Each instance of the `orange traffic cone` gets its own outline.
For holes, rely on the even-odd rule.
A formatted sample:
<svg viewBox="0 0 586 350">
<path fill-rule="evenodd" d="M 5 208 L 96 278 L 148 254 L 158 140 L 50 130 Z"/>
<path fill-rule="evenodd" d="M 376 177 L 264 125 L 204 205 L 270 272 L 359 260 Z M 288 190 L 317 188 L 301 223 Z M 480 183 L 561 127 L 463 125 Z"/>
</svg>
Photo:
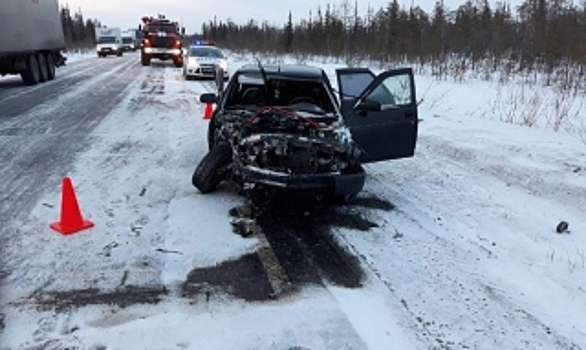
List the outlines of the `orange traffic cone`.
<svg viewBox="0 0 586 350">
<path fill-rule="evenodd" d="M 63 189 L 62 190 L 62 198 L 60 220 L 59 222 L 50 223 L 51 228 L 65 235 L 71 234 L 94 226 L 93 222 L 83 219 L 70 178 L 65 177 L 62 182 Z"/>
<path fill-rule="evenodd" d="M 207 103 L 204 110 L 204 114 L 203 119 L 211 119 L 212 113 L 213 115 L 214 107 L 212 103 Z"/>
</svg>

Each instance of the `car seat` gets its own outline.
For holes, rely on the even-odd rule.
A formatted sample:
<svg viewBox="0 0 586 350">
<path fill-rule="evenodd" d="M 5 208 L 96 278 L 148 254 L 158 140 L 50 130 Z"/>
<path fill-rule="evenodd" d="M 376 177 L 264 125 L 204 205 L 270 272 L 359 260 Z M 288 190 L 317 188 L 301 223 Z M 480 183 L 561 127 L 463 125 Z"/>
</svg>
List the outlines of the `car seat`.
<svg viewBox="0 0 586 350">
<path fill-rule="evenodd" d="M 241 96 L 241 104 L 246 105 L 262 104 L 264 101 L 264 95 L 260 87 L 249 87 L 244 90 L 244 91 Z"/>
</svg>

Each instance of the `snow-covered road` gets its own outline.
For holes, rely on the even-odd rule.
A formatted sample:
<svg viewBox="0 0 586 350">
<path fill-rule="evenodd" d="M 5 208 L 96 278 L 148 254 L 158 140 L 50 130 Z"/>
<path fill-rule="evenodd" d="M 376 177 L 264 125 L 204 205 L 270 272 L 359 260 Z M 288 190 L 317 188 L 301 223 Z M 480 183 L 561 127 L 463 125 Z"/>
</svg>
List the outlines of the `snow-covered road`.
<svg viewBox="0 0 586 350">
<path fill-rule="evenodd" d="M 567 135 L 422 107 L 418 147 L 414 158 L 369 165 L 366 189 L 357 200 L 345 206 L 319 208 L 314 212 L 278 215 L 253 222 L 254 234 L 246 235 L 234 225 L 233 211 L 244 202 L 228 184 L 213 194 L 201 195 L 191 185 L 192 171 L 205 153 L 207 122 L 197 95 L 214 90 L 211 81 L 184 81 L 180 69 L 155 61 L 151 67 L 140 67 L 137 54 L 116 58 L 80 60 L 58 71 L 57 80 L 33 87 L 20 86 L 16 77 L 0 79 L 0 199 L 0 289 L 0 349 L 432 349 L 586 349 L 586 237 L 586 144 Z M 64 237 L 48 228 L 59 216 L 62 176 L 72 178 L 83 215 L 94 222 L 96 227 Z M 562 220 L 569 222 L 569 232 L 558 234 L 554 228 Z M 421 87 L 430 84 L 429 78 L 415 77 Z M 234 58 L 231 67 L 245 63 Z M 335 65 L 326 65 L 331 76 Z"/>
</svg>

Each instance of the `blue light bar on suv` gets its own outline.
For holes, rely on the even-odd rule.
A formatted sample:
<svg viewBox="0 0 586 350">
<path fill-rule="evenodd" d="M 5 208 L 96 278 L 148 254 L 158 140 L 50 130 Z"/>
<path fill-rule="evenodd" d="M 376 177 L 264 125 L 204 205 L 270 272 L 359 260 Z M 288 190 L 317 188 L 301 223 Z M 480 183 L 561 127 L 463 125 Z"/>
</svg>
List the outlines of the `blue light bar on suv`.
<svg viewBox="0 0 586 350">
<path fill-rule="evenodd" d="M 197 40 L 193 42 L 194 47 L 195 46 L 214 46 L 217 44 L 213 41 L 205 40 Z"/>
</svg>

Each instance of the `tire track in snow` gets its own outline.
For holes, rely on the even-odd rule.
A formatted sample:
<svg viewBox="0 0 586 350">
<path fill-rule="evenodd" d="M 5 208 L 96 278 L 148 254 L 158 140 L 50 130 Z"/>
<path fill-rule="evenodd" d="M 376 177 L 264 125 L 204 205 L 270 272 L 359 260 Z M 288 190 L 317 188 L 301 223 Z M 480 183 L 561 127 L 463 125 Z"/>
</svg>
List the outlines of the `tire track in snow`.
<svg viewBox="0 0 586 350">
<path fill-rule="evenodd" d="M 110 233 L 120 221 L 134 222 L 131 228 L 131 237 L 141 240 L 141 232 L 149 223 L 149 218 L 141 214 L 136 204 L 132 205 L 128 200 L 140 193 L 141 198 L 147 190 L 143 187 L 132 193 L 123 195 L 126 201 L 118 200 L 104 204 L 107 218 L 100 220 L 98 211 L 94 211 L 92 220 L 96 220 L 96 228 L 105 223 L 106 235 L 89 237 L 85 244 L 102 248 L 97 250 L 99 262 L 92 260 L 91 254 L 75 259 L 78 263 L 73 265 L 59 258 L 45 257 L 46 261 L 51 261 L 50 270 L 37 265 L 43 260 L 44 251 L 34 259 L 13 248 L 31 238 L 14 237 L 15 244 L 9 245 L 11 257 L 6 259 L 10 264 L 3 264 L 8 268 L 11 263 L 18 266 L 9 281 L 19 280 L 22 289 L 30 292 L 31 288 L 35 288 L 31 296 L 39 305 L 49 308 L 53 299 L 55 307 L 96 304 L 93 299 L 126 305 L 136 302 L 155 300 L 153 296 L 166 294 L 165 288 L 155 288 L 159 284 L 153 277 L 162 270 L 159 262 L 141 251 L 139 256 L 129 256 L 129 268 L 132 272 L 129 277 L 129 270 L 118 271 L 108 264 L 109 257 L 118 251 L 124 236 L 117 236 L 118 242 L 111 240 Z M 97 192 L 90 193 L 89 197 L 94 198 L 94 202 L 101 202 L 104 193 L 113 191 L 115 199 L 130 190 L 132 179 L 128 179 L 119 190 L 113 190 L 113 182 L 104 183 L 103 179 L 113 175 L 112 169 L 120 169 L 127 165 L 129 159 L 148 153 L 152 156 L 155 152 L 144 151 L 152 148 L 152 142 L 141 143 L 142 139 L 133 141 L 123 132 L 119 134 L 121 138 L 109 136 L 113 144 L 106 144 L 106 149 L 100 149 L 102 135 L 93 128 L 85 136 L 90 151 L 82 153 L 82 159 L 71 159 L 76 165 L 72 172 L 80 174 L 79 169 L 95 169 L 90 176 L 91 180 L 85 180 L 83 184 L 85 188 L 95 188 Z M 144 125 L 144 118 L 139 114 L 133 116 L 126 113 L 142 77 L 148 72 L 148 68 L 141 68 L 133 61 L 113 73 L 112 87 L 103 87 L 90 95 L 95 98 L 101 103 L 112 103 L 113 110 L 99 117 L 118 120 L 117 127 L 106 132 L 117 135 L 121 128 L 133 133 L 132 121 Z M 60 247 L 52 252 L 60 257 L 73 254 L 79 249 L 74 238 L 61 252 Z M 132 284 L 137 280 L 145 283 L 139 288 L 133 288 Z M 31 249 L 38 244 L 36 239 L 26 244 Z M 129 215 L 121 215 L 127 206 L 131 206 Z M 101 101 L 104 94 L 114 97 Z M 86 93 L 81 92 L 80 100 L 85 98 Z M 63 143 L 68 143 L 70 138 L 64 138 Z M 127 86 L 120 90 L 115 88 L 120 86 Z M 41 206 L 37 203 L 35 213 Z M 68 293 L 62 290 L 73 289 Z M 101 271 L 98 277 L 95 271 Z M 52 188 L 50 192 L 59 191 Z M 117 279 L 113 284 L 111 278 Z M 106 264 L 102 266 L 102 258 Z M 148 181 L 137 186 L 145 185 Z M 105 287 L 106 291 L 99 290 Z M 141 170 L 144 174 L 149 172 Z M 131 257 L 134 262 L 130 264 Z"/>
<path fill-rule="evenodd" d="M 525 149 L 511 145 L 493 145 L 488 149 L 473 149 L 465 148 L 448 140 L 428 135 L 422 138 L 422 142 L 437 156 L 468 169 L 472 168 L 481 173 L 490 175 L 508 185 L 519 187 L 535 197 L 554 199 L 561 204 L 581 208 L 586 207 L 586 177 L 582 168 L 586 165 L 586 154 L 582 154 L 582 159 L 576 159 L 565 156 L 567 160 L 562 169 L 555 159 L 549 159 L 545 157 L 541 159 L 535 159 L 532 155 L 532 149 Z M 547 153 L 538 150 L 536 154 L 543 154 Z M 564 157 L 562 152 L 555 157 Z M 556 144 L 552 144 L 550 148 L 555 149 Z M 545 147 L 537 144 L 532 147 Z M 506 158 L 501 154 L 507 154 Z"/>
<path fill-rule="evenodd" d="M 394 314 L 401 315 L 400 324 L 405 333 L 413 334 L 426 348 L 442 349 L 465 348 L 485 348 L 486 344 L 499 344 L 507 348 L 569 349 L 577 346 L 563 335 L 554 333 L 551 328 L 514 303 L 505 291 L 495 288 L 490 281 L 481 279 L 485 276 L 475 270 L 473 261 L 486 259 L 478 250 L 461 247 L 432 229 L 436 224 L 427 222 L 425 216 L 410 207 L 399 206 L 388 222 L 395 229 L 391 231 L 383 226 L 383 232 L 376 232 L 379 236 L 384 233 L 389 239 L 368 242 L 371 246 L 365 249 L 364 244 L 357 245 L 357 235 L 347 231 L 339 232 L 338 239 L 359 258 L 368 274 L 370 284 L 376 292 L 376 296 L 386 295 L 385 299 Z M 375 181 L 379 184 L 373 187 L 386 186 L 386 182 Z M 379 189 L 375 192 L 386 196 L 385 191 Z M 386 249 L 381 249 L 376 246 L 381 244 Z"/>
<path fill-rule="evenodd" d="M 250 214 L 247 206 L 234 208 L 231 213 L 235 218 L 235 232 L 245 237 L 253 236 L 261 241 L 257 253 L 261 260 L 274 292 L 273 297 L 281 298 L 296 292 L 306 286 L 318 286 L 326 290 L 342 311 L 360 339 L 373 349 L 386 349 L 392 344 L 414 344 L 401 326 L 405 312 L 398 301 L 393 304 L 394 298 L 389 296 L 385 285 L 374 278 L 374 273 L 368 269 L 369 265 L 361 262 L 360 254 L 344 241 L 340 241 L 336 232 L 339 227 L 350 228 L 361 234 L 371 234 L 370 229 L 377 226 L 358 211 L 367 208 L 393 211 L 393 205 L 374 197 L 368 198 L 360 197 L 345 207 L 315 206 L 307 205 L 306 198 L 300 198 L 283 196 L 283 202 L 274 204 L 274 210 L 254 220 L 246 219 Z M 417 325 L 410 324 L 409 330 Z"/>
<path fill-rule="evenodd" d="M 74 67 L 69 71 L 69 66 L 59 69 L 54 80 L 42 83 L 32 86 L 8 86 L 6 89 L 0 90 L 0 99 L 2 102 L 2 110 L 0 114 L 0 121 L 3 121 L 18 117 L 39 105 L 47 103 L 51 103 L 56 99 L 63 95 L 78 89 L 79 85 L 98 76 L 112 69 L 120 66 L 120 62 L 87 60 L 94 63 Z M 62 71 L 66 72 L 66 74 L 58 74 Z M 3 90 L 7 93 L 2 94 Z M 126 59 L 123 61 L 130 61 Z"/>
<path fill-rule="evenodd" d="M 23 222 L 50 182 L 52 188 L 58 186 L 59 178 L 67 173 L 77 154 L 89 146 L 88 135 L 101 121 L 122 99 L 124 90 L 132 83 L 138 74 L 138 61 L 123 61 L 120 65 L 82 84 L 77 90 L 64 94 L 51 103 L 38 106 L 10 121 L 2 122 L 0 132 L 0 146 L 3 150 L 3 157 L 0 161 L 0 172 L 4 181 L 0 183 L 0 222 L 4 223 L 0 230 L 0 240 L 5 250 L 10 245 L 11 236 L 18 231 L 18 223 Z"/>
<path fill-rule="evenodd" d="M 361 252 L 362 260 L 388 288 L 394 300 L 399 300 L 410 317 L 406 326 L 413 328 L 422 340 L 440 348 L 481 347 L 489 343 L 500 346 L 520 348 L 565 349 L 577 346 L 561 332 L 553 332 L 552 325 L 543 323 L 517 303 L 512 293 L 498 287 L 482 268 L 498 262 L 501 245 L 485 238 L 480 239 L 486 229 L 479 231 L 470 224 L 469 220 L 456 211 L 449 213 L 453 199 L 438 195 L 434 196 L 431 188 L 439 187 L 449 197 L 458 197 L 461 193 L 450 186 L 458 187 L 461 183 L 456 180 L 463 170 L 456 170 L 460 165 L 443 158 L 436 167 L 433 162 L 422 161 L 442 174 L 449 174 L 453 179 L 443 179 L 441 175 L 427 173 L 414 166 L 405 165 L 395 171 L 403 174 L 391 176 L 387 171 L 378 171 L 374 165 L 368 172 L 373 175 L 367 186 L 367 190 L 392 199 L 397 205 L 397 209 L 382 230 L 387 238 L 376 241 L 363 241 L 350 232 L 343 232 L 342 237 L 354 251 Z M 461 198 L 460 203 L 474 211 L 474 205 Z M 478 240 L 468 237 L 463 235 L 478 231 Z M 468 190 L 465 195 L 475 198 L 475 192 Z M 410 171 L 414 171 L 420 175 L 410 177 Z M 375 245 L 382 245 L 385 249 L 377 249 Z M 487 208 L 478 208 L 480 213 Z"/>
</svg>

